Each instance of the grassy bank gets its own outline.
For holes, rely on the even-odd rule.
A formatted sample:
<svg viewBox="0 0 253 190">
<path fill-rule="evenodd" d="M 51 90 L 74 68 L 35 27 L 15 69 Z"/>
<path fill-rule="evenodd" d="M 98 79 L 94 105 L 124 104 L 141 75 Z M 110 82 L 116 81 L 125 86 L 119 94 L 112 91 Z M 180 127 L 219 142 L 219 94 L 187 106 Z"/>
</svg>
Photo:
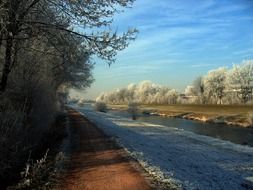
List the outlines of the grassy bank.
<svg viewBox="0 0 253 190">
<path fill-rule="evenodd" d="M 252 127 L 252 121 L 253 105 L 186 105 L 182 104 L 174 105 L 158 105 L 152 104 L 154 105 L 140 105 L 139 107 L 140 111 L 150 114 L 157 114 L 162 116 L 177 117 L 188 119 L 197 120 L 204 122 L 224 123 L 230 125 L 235 125 L 243 127 Z M 109 105 L 109 107 L 114 109 L 125 110 L 127 109 L 127 105 Z"/>
</svg>

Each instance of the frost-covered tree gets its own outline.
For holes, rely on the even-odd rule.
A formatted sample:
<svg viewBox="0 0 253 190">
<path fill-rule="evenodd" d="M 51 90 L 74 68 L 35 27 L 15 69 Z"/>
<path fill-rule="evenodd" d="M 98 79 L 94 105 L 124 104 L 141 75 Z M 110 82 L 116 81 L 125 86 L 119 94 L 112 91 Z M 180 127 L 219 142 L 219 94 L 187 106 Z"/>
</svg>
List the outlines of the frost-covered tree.
<svg viewBox="0 0 253 190">
<path fill-rule="evenodd" d="M 248 100 L 252 98 L 253 78 L 253 61 L 251 60 L 247 60 L 238 65 L 234 65 L 232 69 L 229 71 L 228 76 L 228 83 L 231 89 L 232 90 L 237 91 L 238 94 L 242 102 L 242 103 L 246 103 Z"/>
<path fill-rule="evenodd" d="M 110 92 L 102 94 L 97 99 L 103 101 L 110 103 L 123 103 L 136 102 L 146 104 L 164 104 L 187 103 L 196 103 L 205 104 L 209 103 L 220 104 L 232 104 L 239 103 L 241 98 L 241 102 L 245 103 L 252 98 L 253 78 L 253 61 L 244 61 L 240 64 L 235 66 L 229 70 L 224 67 L 209 71 L 206 75 L 199 77 L 194 80 L 192 85 L 187 86 L 185 90 L 185 94 L 193 97 L 185 97 L 179 96 L 179 93 L 174 89 L 155 84 L 150 81 L 143 81 L 138 84 L 131 84 L 127 87 Z"/>
<path fill-rule="evenodd" d="M 197 92 L 197 91 L 196 87 L 192 85 L 188 85 L 185 89 L 184 91 L 185 97 L 180 97 L 178 98 L 178 102 L 187 104 L 200 103 L 201 94 Z"/>
<path fill-rule="evenodd" d="M 127 88 L 118 89 L 114 91 L 106 93 L 102 93 L 96 100 L 97 101 L 103 101 L 109 103 L 116 104 L 120 104 L 122 103 L 127 104 L 133 102 L 147 104 L 175 104 L 177 101 L 178 96 L 178 92 L 176 90 L 165 87 L 155 84 L 150 81 L 143 81 L 136 85 L 134 84 L 129 84 Z"/>
<path fill-rule="evenodd" d="M 141 82 L 140 82 L 137 89 L 136 90 L 136 97 L 138 102 L 148 103 L 152 102 L 152 100 L 151 96 L 155 94 L 156 92 L 156 85 L 154 84 L 150 81 L 143 81 Z"/>
<path fill-rule="evenodd" d="M 169 104 L 176 104 L 177 102 L 178 96 L 178 92 L 174 89 L 169 90 L 166 94 L 167 102 Z"/>
<path fill-rule="evenodd" d="M 212 100 L 219 104 L 222 104 L 222 99 L 225 95 L 226 81 L 227 68 L 221 67 L 222 68 L 217 68 L 219 69 L 209 71 L 207 75 L 206 75 L 204 79 L 205 95 L 209 98 L 214 99 Z"/>
<path fill-rule="evenodd" d="M 128 7 L 133 3 L 133 0 L 103 0 L 97 1 L 83 0 L 81 1 L 73 0 L 12 0 L 0 1 L 0 14 L 1 18 L 0 25 L 0 48 L 4 48 L 4 54 L 3 65 L 0 65 L 2 71 L 0 81 L 0 92 L 4 92 L 6 89 L 9 76 L 12 70 L 12 65 L 16 64 L 16 54 L 22 44 L 28 40 L 40 43 L 46 42 L 51 43 L 51 40 L 55 40 L 55 34 L 60 33 L 62 39 L 70 35 L 76 38 L 78 37 L 82 43 L 82 49 L 86 52 L 94 54 L 103 59 L 109 61 L 109 63 L 113 62 L 118 51 L 123 49 L 127 46 L 129 41 L 135 38 L 136 30 L 129 30 L 124 33 L 118 34 L 111 30 L 112 19 L 114 14 L 121 8 Z M 47 55 L 51 52 L 43 51 L 40 48 L 36 49 L 32 48 L 33 51 L 39 51 Z M 53 45 L 58 47 L 63 45 L 54 43 Z"/>
<path fill-rule="evenodd" d="M 185 89 L 184 93 L 186 94 L 184 95 L 191 96 L 195 96 L 196 94 L 196 88 L 194 86 L 190 85 L 188 85 Z"/>
<path fill-rule="evenodd" d="M 113 30 L 112 23 L 113 15 L 124 8 L 131 6 L 133 0 L 20 0 L 0 0 L 0 130 L 0 165 L 5 167 L 0 167 L 0 181 L 12 181 L 19 178 L 19 167 L 23 168 L 27 158 L 37 154 L 32 155 L 28 153 L 44 151 L 43 148 L 50 148 L 45 141 L 55 129 L 52 128 L 56 116 L 61 106 L 65 103 L 65 99 L 70 88 L 87 88 L 93 80 L 91 71 L 93 64 L 90 60 L 91 55 L 95 55 L 111 63 L 115 60 L 115 56 L 117 52 L 123 49 L 128 45 L 129 41 L 135 38 L 136 30 L 130 30 L 123 32 L 117 32 Z M 57 139 L 57 134 L 52 136 Z"/>
</svg>

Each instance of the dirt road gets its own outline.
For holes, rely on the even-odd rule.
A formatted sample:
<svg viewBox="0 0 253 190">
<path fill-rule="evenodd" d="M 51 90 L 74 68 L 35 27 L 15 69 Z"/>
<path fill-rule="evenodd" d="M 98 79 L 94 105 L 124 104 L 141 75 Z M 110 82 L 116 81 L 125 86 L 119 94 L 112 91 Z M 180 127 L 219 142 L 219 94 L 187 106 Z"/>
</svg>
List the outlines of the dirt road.
<svg viewBox="0 0 253 190">
<path fill-rule="evenodd" d="M 151 190 L 151 187 L 138 163 L 131 158 L 127 154 L 122 148 L 118 147 L 115 143 L 93 124 L 77 112 L 71 109 L 69 111 L 70 121 L 70 132 L 71 152 L 70 163 L 60 189 L 65 190 Z"/>
</svg>

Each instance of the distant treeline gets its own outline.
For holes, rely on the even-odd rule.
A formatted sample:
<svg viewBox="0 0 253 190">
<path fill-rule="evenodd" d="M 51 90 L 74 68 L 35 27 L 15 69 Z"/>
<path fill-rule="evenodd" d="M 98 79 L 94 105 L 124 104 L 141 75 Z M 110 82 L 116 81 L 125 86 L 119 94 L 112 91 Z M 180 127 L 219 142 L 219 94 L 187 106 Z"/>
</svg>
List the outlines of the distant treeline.
<svg viewBox="0 0 253 190">
<path fill-rule="evenodd" d="M 253 61 L 251 60 L 241 62 L 243 63 L 235 65 L 230 69 L 225 67 L 221 67 L 217 69 L 209 71 L 205 76 L 198 77 L 192 84 L 186 87 L 185 92 L 181 93 L 174 89 L 155 84 L 150 81 L 144 81 L 137 84 L 132 84 L 128 85 L 128 87 L 115 90 L 110 92 L 103 93 L 95 100 L 105 102 L 111 104 L 126 104 L 130 102 L 133 102 L 145 104 L 175 104 L 179 103 L 194 104 L 243 104 L 252 102 L 253 76 Z"/>
</svg>

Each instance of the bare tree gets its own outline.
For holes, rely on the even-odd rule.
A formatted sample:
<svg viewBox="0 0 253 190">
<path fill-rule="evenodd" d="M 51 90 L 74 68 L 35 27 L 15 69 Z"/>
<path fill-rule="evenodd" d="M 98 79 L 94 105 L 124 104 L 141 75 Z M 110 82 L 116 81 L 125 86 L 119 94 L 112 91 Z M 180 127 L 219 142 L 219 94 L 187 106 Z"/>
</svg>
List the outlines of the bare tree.
<svg viewBox="0 0 253 190">
<path fill-rule="evenodd" d="M 193 86 L 196 92 L 195 93 L 199 96 L 200 102 L 201 104 L 205 104 L 206 102 L 204 94 L 205 90 L 203 78 L 202 76 L 198 77 L 193 81 Z"/>
</svg>

